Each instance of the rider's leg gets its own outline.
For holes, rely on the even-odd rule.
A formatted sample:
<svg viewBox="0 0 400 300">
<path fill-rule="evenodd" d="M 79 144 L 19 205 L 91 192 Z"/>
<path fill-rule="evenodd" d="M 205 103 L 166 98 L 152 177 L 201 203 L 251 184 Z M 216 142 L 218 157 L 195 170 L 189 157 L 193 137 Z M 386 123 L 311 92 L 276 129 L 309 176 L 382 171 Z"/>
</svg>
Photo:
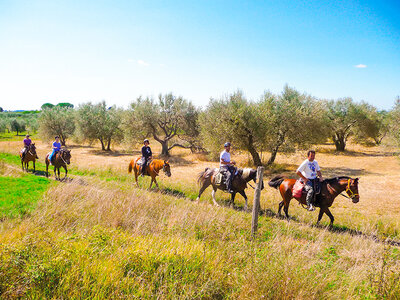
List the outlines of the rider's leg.
<svg viewBox="0 0 400 300">
<path fill-rule="evenodd" d="M 312 204 L 313 197 L 314 193 L 313 182 L 309 180 L 305 185 L 304 188 L 307 193 L 306 198 L 307 208 L 309 211 L 313 211 L 314 209 L 313 205 Z"/>
<path fill-rule="evenodd" d="M 226 184 L 228 192 L 232 193 L 233 192 L 232 189 L 232 174 L 230 169 L 229 168 L 226 172 Z"/>
</svg>

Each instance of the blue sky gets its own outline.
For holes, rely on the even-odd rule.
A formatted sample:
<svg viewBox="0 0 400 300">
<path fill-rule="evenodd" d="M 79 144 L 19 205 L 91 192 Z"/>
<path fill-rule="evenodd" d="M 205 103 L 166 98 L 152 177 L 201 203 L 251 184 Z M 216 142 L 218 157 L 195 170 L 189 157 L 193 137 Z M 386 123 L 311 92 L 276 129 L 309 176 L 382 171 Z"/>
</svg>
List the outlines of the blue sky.
<svg viewBox="0 0 400 300">
<path fill-rule="evenodd" d="M 241 89 L 249 99 L 258 99 L 266 89 L 279 94 L 285 84 L 319 98 L 332 99 L 351 97 L 356 101 L 364 100 L 380 109 L 390 109 L 400 92 L 400 3 L 396 1 L 148 1 L 12 1 L 0 0 L 0 106 L 6 109 L 37 109 L 44 103 L 70 102 L 76 105 L 88 101 L 97 102 L 102 100 L 124 107 L 139 96 L 156 96 L 160 93 L 172 92 L 193 101 L 198 106 L 205 106 L 211 97 L 216 98 Z"/>
</svg>

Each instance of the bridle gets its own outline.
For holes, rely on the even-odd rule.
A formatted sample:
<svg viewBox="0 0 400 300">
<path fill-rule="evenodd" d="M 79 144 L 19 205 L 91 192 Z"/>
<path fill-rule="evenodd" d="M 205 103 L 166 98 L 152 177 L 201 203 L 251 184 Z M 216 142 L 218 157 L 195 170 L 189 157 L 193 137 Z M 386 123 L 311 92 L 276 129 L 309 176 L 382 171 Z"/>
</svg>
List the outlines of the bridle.
<svg viewBox="0 0 400 300">
<path fill-rule="evenodd" d="M 167 165 L 164 161 L 163 168 L 163 172 L 168 175 L 167 172 Z"/>
<path fill-rule="evenodd" d="M 340 194 L 343 196 L 347 198 L 352 200 L 358 196 L 360 195 L 355 193 L 351 190 L 350 186 L 351 180 L 349 177 L 348 182 L 345 192 L 349 195 L 349 197 L 343 194 Z"/>
<path fill-rule="evenodd" d="M 63 157 L 63 155 L 64 151 L 62 150 L 61 149 L 59 153 L 60 155 L 60 156 L 63 161 L 66 166 L 67 164 L 67 163 Z"/>
</svg>

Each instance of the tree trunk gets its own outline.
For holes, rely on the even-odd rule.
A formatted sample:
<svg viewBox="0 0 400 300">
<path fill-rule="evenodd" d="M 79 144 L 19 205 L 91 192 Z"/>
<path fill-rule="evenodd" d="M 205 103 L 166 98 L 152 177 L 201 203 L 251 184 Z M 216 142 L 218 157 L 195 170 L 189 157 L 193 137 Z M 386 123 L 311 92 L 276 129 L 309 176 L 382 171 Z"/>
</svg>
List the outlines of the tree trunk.
<svg viewBox="0 0 400 300">
<path fill-rule="evenodd" d="M 333 140 L 335 144 L 336 150 L 339 151 L 343 152 L 345 150 L 346 142 L 344 135 L 343 135 L 336 133 L 334 134 Z"/>
<path fill-rule="evenodd" d="M 259 154 L 255 148 L 253 144 L 253 136 L 251 135 L 248 136 L 248 141 L 247 148 L 251 155 L 253 160 L 254 165 L 258 167 L 258 166 L 262 166 L 262 163 Z"/>
<path fill-rule="evenodd" d="M 105 147 L 103 140 L 103 139 L 100 138 L 99 140 L 100 140 L 102 148 L 102 150 L 106 150 Z"/>
<path fill-rule="evenodd" d="M 164 155 L 169 156 L 169 154 L 168 141 L 162 140 L 158 141 L 160 142 L 162 146 L 162 150 L 161 155 Z"/>
<path fill-rule="evenodd" d="M 279 148 L 278 144 L 271 152 L 271 155 L 267 163 L 267 166 L 269 166 L 273 164 L 276 158 L 277 153 L 279 149 Z"/>
<path fill-rule="evenodd" d="M 61 144 L 62 146 L 66 146 L 66 143 L 65 139 L 63 135 L 60 135 L 61 140 Z"/>
<path fill-rule="evenodd" d="M 111 142 L 111 138 L 109 138 L 107 144 L 107 151 L 111 151 L 110 146 Z"/>
</svg>

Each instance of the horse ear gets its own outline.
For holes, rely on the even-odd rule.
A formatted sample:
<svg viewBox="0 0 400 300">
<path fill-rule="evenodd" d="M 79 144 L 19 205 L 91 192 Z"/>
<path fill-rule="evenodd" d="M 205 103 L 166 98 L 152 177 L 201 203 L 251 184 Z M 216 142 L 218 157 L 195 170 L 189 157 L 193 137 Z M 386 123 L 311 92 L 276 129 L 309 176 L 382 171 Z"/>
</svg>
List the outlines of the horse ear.
<svg viewBox="0 0 400 300">
<path fill-rule="evenodd" d="M 163 162 L 166 164 L 169 164 L 169 161 L 168 160 Z"/>
</svg>

